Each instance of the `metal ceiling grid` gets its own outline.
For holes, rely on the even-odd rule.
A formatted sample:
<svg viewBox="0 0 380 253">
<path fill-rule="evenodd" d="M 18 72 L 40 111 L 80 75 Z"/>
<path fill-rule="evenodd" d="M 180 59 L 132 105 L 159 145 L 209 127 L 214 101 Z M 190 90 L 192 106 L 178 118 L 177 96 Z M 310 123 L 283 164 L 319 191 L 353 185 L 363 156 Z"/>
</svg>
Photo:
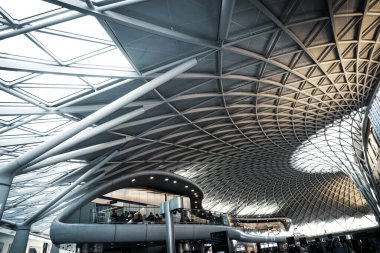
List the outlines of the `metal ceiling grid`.
<svg viewBox="0 0 380 253">
<path fill-rule="evenodd" d="M 373 219 L 368 217 L 374 204 L 361 173 L 360 148 L 356 144 L 361 138 L 362 108 L 366 106 L 377 82 L 379 67 L 379 0 L 347 0 L 318 2 L 309 0 L 261 1 L 257 0 L 169 1 L 103 1 L 87 5 L 92 1 L 64 0 L 46 0 L 62 7 L 17 21 L 4 10 L 0 10 L 2 27 L 0 37 L 5 41 L 21 36 L 46 56 L 39 59 L 2 52 L 0 60 L 2 70 L 12 73 L 25 73 L 9 81 L 1 77 L 0 91 L 9 99 L 0 105 L 2 126 L 0 140 L 2 155 L 1 160 L 6 163 L 53 135 L 148 81 L 191 58 L 197 58 L 200 63 L 100 121 L 99 125 L 143 107 L 145 111 L 137 116 L 78 144 L 57 154 L 48 166 L 78 159 L 84 166 L 58 174 L 50 167 L 40 172 L 40 176 L 58 175 L 48 186 L 68 185 L 82 174 L 81 168 L 115 150 L 120 150 L 105 167 L 94 174 L 88 182 L 111 179 L 125 173 L 154 169 L 169 171 L 191 178 L 202 187 L 205 193 L 204 207 L 242 215 L 288 216 L 300 229 L 318 221 L 326 224 L 351 217 L 368 219 L 370 226 L 376 225 Z M 92 36 L 63 30 L 53 26 L 88 16 L 96 17 L 110 38 Z M 83 50 L 65 54 L 54 49 L 41 35 L 72 39 L 79 43 L 87 43 Z M 118 50 L 130 63 L 130 68 L 122 64 L 109 66 L 108 58 L 96 58 Z M 15 220 L 13 199 L 8 201 L 4 219 Z M 20 173 L 36 177 L 35 164 Z M 27 187 L 14 182 L 10 196 L 20 196 L 14 190 L 19 187 Z M 57 98 L 38 89 L 55 89 Z M 42 129 L 45 122 L 54 122 L 50 128 Z M 32 197 L 33 192 L 22 196 L 22 200 Z M 83 152 L 91 146 L 94 152 Z M 358 191 L 358 187 L 365 192 L 364 196 Z"/>
</svg>

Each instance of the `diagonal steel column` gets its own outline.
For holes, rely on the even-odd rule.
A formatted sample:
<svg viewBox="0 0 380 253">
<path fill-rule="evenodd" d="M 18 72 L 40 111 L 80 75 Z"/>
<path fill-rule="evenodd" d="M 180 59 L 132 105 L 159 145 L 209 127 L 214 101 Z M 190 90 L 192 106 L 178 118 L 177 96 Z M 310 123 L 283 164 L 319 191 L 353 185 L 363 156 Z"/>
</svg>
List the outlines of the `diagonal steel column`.
<svg viewBox="0 0 380 253">
<path fill-rule="evenodd" d="M 63 197 L 52 207 L 47 210 L 41 215 L 40 214 L 39 219 L 42 219 L 60 210 L 62 210 L 73 203 L 75 203 L 76 199 L 84 194 L 95 183 L 102 179 L 104 175 L 104 172 L 99 175 L 86 182 L 81 188 L 71 191 Z M 118 165 L 112 165 L 116 167 Z M 62 203 L 65 202 L 66 200 L 66 203 Z"/>
<path fill-rule="evenodd" d="M 23 223 L 23 225 L 27 225 L 31 224 L 37 220 L 41 214 L 43 214 L 46 210 L 50 208 L 62 198 L 90 176 L 92 175 L 118 154 L 119 152 L 120 151 L 116 150 L 109 155 L 99 163 L 85 173 L 81 176 L 72 184 L 66 189 L 57 196 L 51 201 L 42 208 L 32 215 L 28 220 Z"/>
<path fill-rule="evenodd" d="M 17 224 L 16 230 L 16 234 L 11 248 L 10 253 L 14 253 L 25 252 L 28 240 L 31 225 L 47 210 L 50 208 L 81 183 L 103 166 L 119 153 L 117 149 L 109 155 L 99 163 L 89 170 L 75 181 L 75 182 L 62 192 L 51 201 L 42 208 L 32 215 L 29 219 L 25 221 L 21 224 Z"/>
<path fill-rule="evenodd" d="M 0 174 L 0 219 L 2 218 L 2 214 L 5 208 L 5 206 L 8 196 L 13 178 L 13 176 L 12 175 L 8 173 L 3 173 L 5 174 Z"/>
<path fill-rule="evenodd" d="M 40 145 L 36 148 L 20 156 L 11 162 L 0 168 L 0 172 L 6 172 L 10 171 L 12 172 L 23 167 L 28 163 L 62 142 L 109 115 L 152 90 L 164 83 L 170 80 L 179 74 L 184 72 L 197 64 L 197 59 L 192 59 L 180 65 L 139 87 L 130 92 L 109 104 L 76 123 L 74 123 L 70 129 L 55 136 Z"/>
<path fill-rule="evenodd" d="M 124 115 L 111 120 L 104 123 L 91 129 L 86 129 L 67 140 L 55 147 L 36 159 L 32 161 L 33 164 L 37 163 L 69 148 L 78 143 L 80 143 L 93 137 L 101 133 L 109 130 L 131 119 L 144 113 L 146 109 L 140 108 Z"/>
<path fill-rule="evenodd" d="M 28 167 L 21 171 L 20 172 L 19 174 L 23 174 L 29 172 L 54 164 L 72 159 L 85 155 L 89 154 L 105 149 L 124 144 L 131 139 L 127 137 L 128 138 L 124 138 L 120 139 L 91 146 L 76 150 L 58 155 L 50 157 L 40 162 Z"/>
<path fill-rule="evenodd" d="M 198 63 L 197 59 L 192 59 L 183 63 L 154 79 L 137 88 L 88 116 L 80 121 L 73 124 L 68 130 L 54 136 L 32 150 L 21 155 L 17 158 L 4 166 L 0 167 L 0 178 L 13 178 L 4 183 L 7 189 L 1 192 L 0 202 L 1 207 L 0 212 L 0 218 L 1 220 L 9 190 L 7 185 L 12 181 L 15 174 L 19 171 L 26 167 L 28 163 L 35 159 L 64 141 L 102 119 L 147 93 L 196 65 Z"/>
<path fill-rule="evenodd" d="M 26 249 L 28 241 L 30 229 L 30 225 L 26 226 L 17 226 L 16 231 L 16 233 L 9 252 L 12 253 L 22 253 L 26 251 Z"/>
</svg>

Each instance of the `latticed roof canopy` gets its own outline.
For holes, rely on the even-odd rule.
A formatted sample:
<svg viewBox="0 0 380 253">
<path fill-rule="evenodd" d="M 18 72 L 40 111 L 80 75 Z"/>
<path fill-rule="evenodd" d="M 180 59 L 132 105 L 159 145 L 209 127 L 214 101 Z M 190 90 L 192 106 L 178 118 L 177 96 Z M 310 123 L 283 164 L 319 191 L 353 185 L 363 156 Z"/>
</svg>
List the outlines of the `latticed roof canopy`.
<svg viewBox="0 0 380 253">
<path fill-rule="evenodd" d="M 26 219 L 65 189 L 89 168 L 115 150 L 120 151 L 101 169 L 84 181 L 89 182 L 107 180 L 122 174 L 145 170 L 165 170 L 190 178 L 203 188 L 205 195 L 203 206 L 208 209 L 233 213 L 242 216 L 283 216 L 291 218 L 301 233 L 331 232 L 377 225 L 365 199 L 358 189 L 357 171 L 362 169 L 359 163 L 362 113 L 377 85 L 380 47 L 379 40 L 380 4 L 378 0 L 341 0 L 337 1 L 291 0 L 235 0 L 203 0 L 93 1 L 65 0 L 26 1 L 32 5 L 22 11 L 7 1 L 1 1 L 0 36 L 0 148 L 2 165 L 6 164 L 79 121 L 134 89 L 189 60 L 198 59 L 196 65 L 95 123 L 100 125 L 139 109 L 144 111 L 104 132 L 69 147 L 60 148 L 45 162 L 28 164 L 14 179 L 3 218 L 18 222 Z M 34 231 L 45 232 L 49 221 L 54 216 L 53 212 L 34 225 Z"/>
</svg>

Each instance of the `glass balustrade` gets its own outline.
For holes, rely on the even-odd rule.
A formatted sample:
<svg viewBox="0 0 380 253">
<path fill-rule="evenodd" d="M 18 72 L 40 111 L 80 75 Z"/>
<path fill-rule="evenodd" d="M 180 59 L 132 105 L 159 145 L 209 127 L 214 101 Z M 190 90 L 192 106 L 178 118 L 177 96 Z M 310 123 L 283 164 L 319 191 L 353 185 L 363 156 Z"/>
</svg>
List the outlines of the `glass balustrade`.
<svg viewBox="0 0 380 253">
<path fill-rule="evenodd" d="M 93 223 L 116 223 L 139 224 L 165 224 L 165 219 L 164 215 L 159 214 L 159 207 L 145 207 L 140 210 L 131 210 L 115 209 L 111 207 L 101 210 L 93 210 Z M 205 210 L 193 209 L 182 209 L 184 210 L 179 210 L 173 213 L 173 217 L 174 223 L 202 224 L 224 225 L 228 225 L 227 215 L 225 214 L 214 212 L 206 212 Z"/>
<path fill-rule="evenodd" d="M 165 217 L 161 215 L 159 206 L 154 205 L 138 204 L 119 205 L 117 204 L 100 204 L 92 202 L 82 208 L 76 212 L 64 222 L 74 224 L 127 224 L 154 225 L 165 224 Z M 292 232 L 282 224 L 282 221 L 266 221 L 265 218 L 260 218 L 250 221 L 243 218 L 241 219 L 235 218 L 225 213 L 216 212 L 200 209 L 182 209 L 173 213 L 173 220 L 175 224 L 185 224 L 194 225 L 198 224 L 207 225 L 217 225 L 232 226 L 241 231 L 248 234 L 261 236 L 278 235 L 290 236 Z"/>
<path fill-rule="evenodd" d="M 96 205 L 92 204 L 81 208 L 82 209 L 75 213 L 66 222 L 70 223 L 95 224 L 165 224 L 165 219 L 164 215 L 161 215 L 159 206 L 148 206 L 150 205 L 143 206 L 139 205 L 127 206 L 122 206 L 122 207 L 110 205 Z M 173 212 L 173 217 L 174 223 L 195 224 L 229 225 L 230 223 L 227 214 L 223 213 L 209 211 L 198 209 L 184 209 Z"/>
</svg>

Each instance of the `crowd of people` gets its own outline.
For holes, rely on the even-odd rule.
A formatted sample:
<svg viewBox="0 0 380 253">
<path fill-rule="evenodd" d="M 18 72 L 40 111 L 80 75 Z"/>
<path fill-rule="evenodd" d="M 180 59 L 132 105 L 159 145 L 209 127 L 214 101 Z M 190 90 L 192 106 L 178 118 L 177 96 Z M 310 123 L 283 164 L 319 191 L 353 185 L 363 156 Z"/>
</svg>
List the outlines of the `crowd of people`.
<svg viewBox="0 0 380 253">
<path fill-rule="evenodd" d="M 157 213 L 153 215 L 153 212 L 150 212 L 149 215 L 143 214 L 139 211 L 128 211 L 122 212 L 122 209 L 117 210 L 113 208 L 111 212 L 110 212 L 108 221 L 106 220 L 96 219 L 95 222 L 100 223 L 106 222 L 115 223 L 139 223 L 144 222 L 155 223 L 159 223 L 157 224 L 163 223 L 163 217 Z M 177 222 L 184 223 L 196 223 L 217 224 L 221 224 L 223 220 L 223 217 L 214 215 L 210 212 L 198 213 L 194 214 L 187 211 L 184 211 L 176 214 L 178 218 Z"/>
<path fill-rule="evenodd" d="M 318 240 L 299 244 L 291 244 L 287 246 L 259 249 L 260 253 L 280 252 L 295 253 L 380 253 L 380 240 L 377 239 L 377 236 L 371 236 L 369 237 L 364 237 L 359 239 L 355 237 L 352 239 L 345 239 L 341 238 L 329 239 L 322 242 Z M 146 222 L 158 224 L 164 223 L 163 217 L 157 213 L 150 212 L 149 215 L 143 214 L 139 211 L 126 211 L 117 213 L 114 208 L 109 215 L 111 223 L 139 223 Z M 217 224 L 222 221 L 223 217 L 214 215 L 211 212 L 198 214 L 199 217 L 194 216 L 190 213 L 186 212 L 179 213 L 181 223 L 201 223 L 197 221 L 193 218 L 204 220 L 204 223 L 213 224 Z"/>
<path fill-rule="evenodd" d="M 111 214 L 110 217 L 110 222 L 113 223 L 137 223 L 146 221 L 147 222 L 162 223 L 162 216 L 158 214 L 153 215 L 152 211 L 147 217 L 145 214 L 143 216 L 140 211 L 126 211 L 120 214 L 119 214 L 113 209 Z"/>
<path fill-rule="evenodd" d="M 340 240 L 336 238 L 332 240 L 328 240 L 325 242 L 313 242 L 306 244 L 302 244 L 299 246 L 289 246 L 289 247 L 287 252 L 292 253 L 380 253 L 380 243 L 376 240 L 371 240 L 367 238 L 359 240 L 357 239 L 346 239 Z"/>
</svg>

